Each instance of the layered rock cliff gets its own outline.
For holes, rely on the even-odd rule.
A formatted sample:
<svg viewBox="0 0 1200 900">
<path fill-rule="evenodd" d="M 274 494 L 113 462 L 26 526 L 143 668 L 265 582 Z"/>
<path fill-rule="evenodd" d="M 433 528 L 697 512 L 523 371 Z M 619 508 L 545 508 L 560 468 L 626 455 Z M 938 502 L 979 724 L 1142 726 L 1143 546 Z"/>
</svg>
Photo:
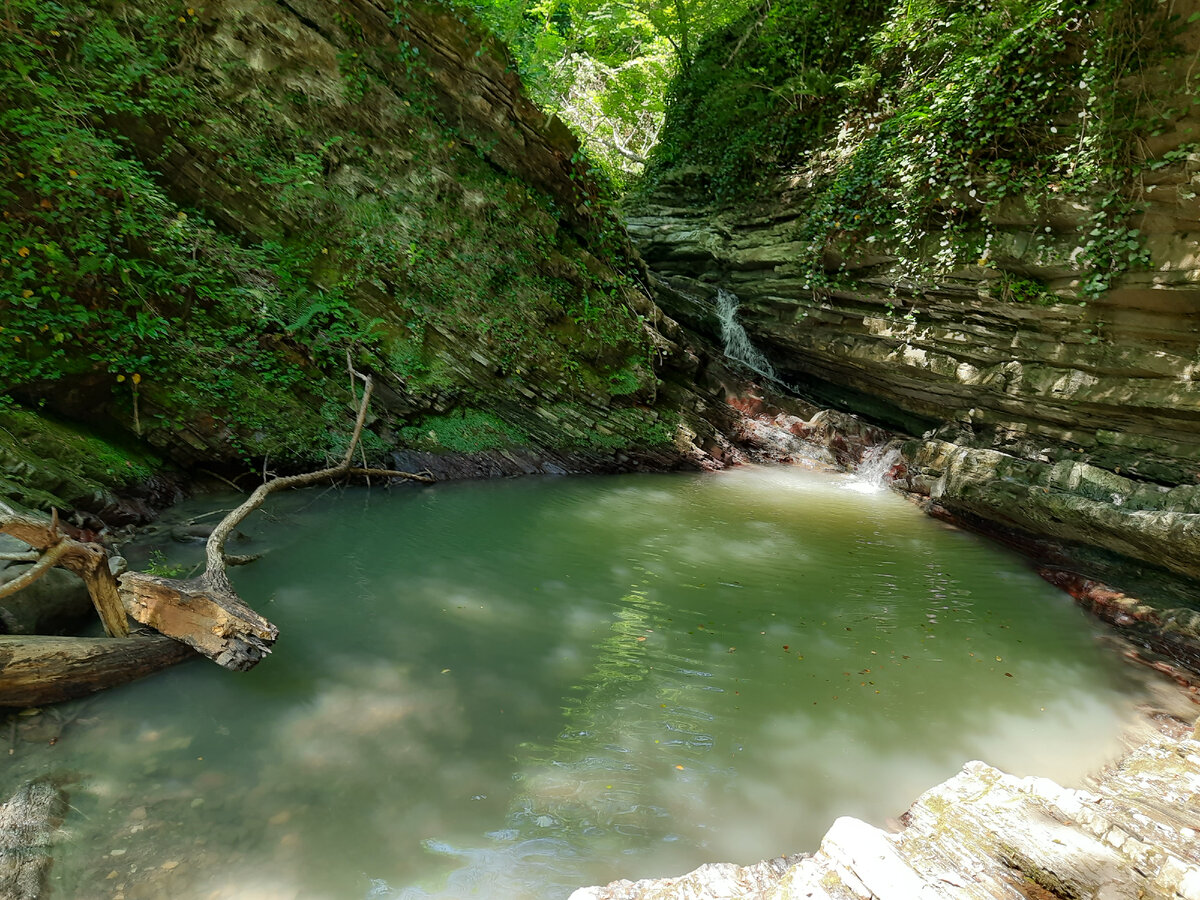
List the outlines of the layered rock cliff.
<svg viewBox="0 0 1200 900">
<path fill-rule="evenodd" d="M 507 51 L 461 13 L 428 3 L 213 0 L 190 8 L 153 0 L 94 4 L 17 2 L 6 7 L 0 40 L 5 72 L 0 127 L 3 257 L 0 261 L 0 378 L 8 395 L 0 410 L 3 494 L 27 503 L 113 512 L 114 491 L 127 494 L 164 462 L 223 470 L 229 475 L 262 465 L 307 466 L 337 452 L 352 426 L 355 389 L 346 365 L 375 375 L 377 388 L 367 451 L 379 458 L 401 451 L 398 464 L 436 468 L 447 455 L 486 454 L 460 472 L 511 472 L 677 464 L 701 458 L 722 417 L 691 389 L 696 359 L 649 298 L 623 233 L 608 211 L 572 136 L 526 100 Z"/>
<path fill-rule="evenodd" d="M 1012 124 L 1012 101 L 997 97 L 1013 145 L 995 149 L 996 138 L 960 150 L 950 139 L 973 123 L 906 131 L 916 119 L 900 97 L 890 110 L 850 105 L 803 157 L 752 197 L 733 202 L 718 190 L 719 166 L 676 158 L 657 173 L 656 187 L 630 206 L 628 229 L 660 283 L 660 303 L 680 321 L 719 340 L 718 297 L 736 296 L 742 325 L 784 382 L 814 401 L 861 414 L 907 437 L 897 483 L 932 499 L 945 514 L 1025 544 L 1047 537 L 1067 548 L 1052 561 L 1107 578 L 1131 590 L 1158 590 L 1166 606 L 1194 604 L 1194 578 L 1200 577 L 1200 212 L 1195 202 L 1200 186 L 1199 124 L 1189 87 L 1200 36 L 1186 8 L 1171 22 L 1175 50 L 1139 67 L 1127 61 L 1113 90 L 1138 89 L 1128 121 L 1157 123 L 1137 136 L 1139 152 L 1106 169 L 1112 185 L 1070 185 L 1067 169 L 1081 164 L 1091 118 L 1088 58 L 1100 52 L 1080 31 L 1098 25 L 1097 13 L 1035 23 L 1060 39 L 1039 63 L 1034 37 L 1015 32 L 1014 68 L 985 71 L 978 84 L 1060 80 L 1077 94 L 1039 126 Z M 1064 168 L 1021 180 L 1003 175 L 1024 150 L 1021 141 L 1044 141 L 1046 155 L 1028 163 Z M 952 151 L 967 161 L 912 188 L 904 179 L 927 144 L 930 166 L 944 166 Z M 963 77 L 933 68 L 921 76 L 952 94 Z M 1097 248 L 1119 243 L 1121 262 Z M 1076 143 L 1054 156 L 1068 130 Z M 1134 20 L 1145 32 L 1154 16 Z"/>
</svg>

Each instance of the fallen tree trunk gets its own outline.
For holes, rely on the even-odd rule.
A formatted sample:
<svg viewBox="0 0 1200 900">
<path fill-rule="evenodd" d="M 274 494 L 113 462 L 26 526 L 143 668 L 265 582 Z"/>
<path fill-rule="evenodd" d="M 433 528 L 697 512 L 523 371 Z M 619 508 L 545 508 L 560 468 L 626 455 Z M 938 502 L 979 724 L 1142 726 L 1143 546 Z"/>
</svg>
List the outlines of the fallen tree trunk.
<svg viewBox="0 0 1200 900">
<path fill-rule="evenodd" d="M 127 638 L 97 638 L 34 636 L 0 636 L 0 707 L 27 708 L 70 700 L 132 681 L 194 656 L 189 647 L 162 635 L 133 635 Z"/>
</svg>

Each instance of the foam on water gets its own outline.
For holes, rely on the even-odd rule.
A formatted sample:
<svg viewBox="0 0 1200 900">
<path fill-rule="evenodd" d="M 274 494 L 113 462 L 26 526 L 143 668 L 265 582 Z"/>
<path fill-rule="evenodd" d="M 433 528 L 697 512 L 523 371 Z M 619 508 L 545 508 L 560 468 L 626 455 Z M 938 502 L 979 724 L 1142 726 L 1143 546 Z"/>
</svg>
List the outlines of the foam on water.
<svg viewBox="0 0 1200 900">
<path fill-rule="evenodd" d="M 901 449 L 897 442 L 872 446 L 866 449 L 852 479 L 846 485 L 847 489 L 861 494 L 874 494 L 885 490 L 890 486 L 891 478 L 890 473 L 901 458 Z"/>
</svg>

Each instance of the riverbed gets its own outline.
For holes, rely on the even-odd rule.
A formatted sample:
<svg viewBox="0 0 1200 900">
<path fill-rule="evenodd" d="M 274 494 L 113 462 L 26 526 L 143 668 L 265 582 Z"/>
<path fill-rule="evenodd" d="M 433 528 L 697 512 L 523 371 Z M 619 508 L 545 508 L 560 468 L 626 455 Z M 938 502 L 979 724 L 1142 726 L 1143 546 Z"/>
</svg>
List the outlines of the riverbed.
<svg viewBox="0 0 1200 900">
<path fill-rule="evenodd" d="M 388 488 L 321 489 L 275 497 L 230 552 L 266 552 L 261 561 L 233 572 L 240 594 L 281 628 L 275 653 L 252 672 L 237 675 L 199 661 L 75 705 L 25 720 L 8 767 L 9 780 L 49 774 L 69 783 L 72 806 L 52 873 L 53 898 L 161 898 L 493 898 L 503 900 L 564 897 L 578 885 L 686 871 L 708 860 L 742 862 L 813 848 L 835 817 L 847 814 L 886 826 L 920 793 L 976 757 L 1015 774 L 1039 774 L 1072 785 L 1120 753 L 1120 737 L 1152 690 L 1151 676 L 1125 663 L 1104 630 L 1013 555 L 925 516 L 898 496 L 853 477 L 792 468 L 745 468 L 714 474 L 527 479 Z M 200 557 L 199 545 L 169 544 L 166 562 L 190 567 Z M 199 516 L 221 502 L 212 498 L 173 511 L 176 517 Z"/>
</svg>

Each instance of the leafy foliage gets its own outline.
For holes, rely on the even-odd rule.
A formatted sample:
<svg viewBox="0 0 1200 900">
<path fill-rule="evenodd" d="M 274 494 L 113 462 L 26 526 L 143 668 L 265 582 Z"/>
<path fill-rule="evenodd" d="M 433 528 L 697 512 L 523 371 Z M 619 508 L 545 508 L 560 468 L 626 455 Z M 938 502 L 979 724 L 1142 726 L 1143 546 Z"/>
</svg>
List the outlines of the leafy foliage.
<svg viewBox="0 0 1200 900">
<path fill-rule="evenodd" d="M 899 255 L 902 279 L 970 264 L 982 266 L 1014 249 L 999 246 L 990 218 L 1016 215 L 1034 222 L 1024 256 L 1032 265 L 1066 250 L 1055 245 L 1054 211 L 1072 204 L 1092 209 L 1084 241 L 1071 257 L 1090 269 L 1080 288 L 1084 299 L 1102 294 L 1119 274 L 1146 262 L 1139 235 L 1128 223 L 1136 205 L 1119 197 L 1142 162 L 1136 149 L 1137 138 L 1161 128 L 1173 111 L 1155 105 L 1138 73 L 1172 50 L 1180 24 L 1165 3 L 1109 0 L 910 0 L 889 4 L 867 0 L 834 6 L 801 0 L 783 0 L 753 11 L 706 43 L 691 71 L 680 74 L 672 90 L 674 101 L 647 185 L 650 190 L 672 167 L 700 162 L 708 170 L 710 195 L 719 200 L 741 200 L 778 188 L 778 177 L 802 168 L 815 180 L 794 234 L 808 249 L 800 261 L 814 290 L 840 282 L 841 274 L 827 270 L 828 260 L 888 251 Z"/>
<path fill-rule="evenodd" d="M 632 392 L 654 390 L 647 333 L 627 302 L 631 285 L 598 233 L 589 247 L 560 227 L 553 201 L 497 171 L 436 112 L 429 72 L 417 49 L 403 41 L 390 48 L 369 46 L 352 15 L 334 14 L 348 46 L 338 54 L 339 98 L 322 85 L 263 79 L 239 59 L 212 59 L 211 32 L 228 24 L 199 9 L 145 0 L 131 8 L 71 1 L 11 0 L 0 29 L 0 182 L 0 380 L 17 399 L 103 408 L 154 440 L 172 442 L 182 426 L 200 422 L 237 455 L 307 460 L 334 452 L 353 405 L 345 381 L 346 352 L 363 368 L 396 377 L 402 409 L 484 400 L 488 392 L 517 392 L 524 377 L 556 384 L 564 394 L 588 392 L 634 371 Z M 208 191 L 181 188 L 180 161 L 207 165 Z M 481 382 L 470 350 L 490 365 Z"/>
<path fill-rule="evenodd" d="M 489 26 L 509 44 L 520 63 L 521 73 L 536 100 L 547 110 L 559 114 L 578 135 L 593 160 L 618 189 L 626 187 L 640 173 L 664 123 L 666 87 L 677 72 L 690 70 L 703 37 L 734 19 L 745 7 L 749 0 L 476 0 L 474 8 Z"/>
<path fill-rule="evenodd" d="M 722 197 L 744 192 L 747 186 L 762 185 L 777 166 L 796 162 L 805 152 L 823 140 L 844 109 L 844 90 L 840 86 L 867 57 L 866 35 L 886 10 L 881 0 L 857 0 L 836 4 L 786 0 L 750 8 L 727 29 L 717 32 L 704 43 L 694 64 L 677 78 L 670 91 L 670 111 L 663 140 L 654 157 L 659 169 L 684 162 L 705 164 L 714 168 L 714 190 Z"/>
</svg>

